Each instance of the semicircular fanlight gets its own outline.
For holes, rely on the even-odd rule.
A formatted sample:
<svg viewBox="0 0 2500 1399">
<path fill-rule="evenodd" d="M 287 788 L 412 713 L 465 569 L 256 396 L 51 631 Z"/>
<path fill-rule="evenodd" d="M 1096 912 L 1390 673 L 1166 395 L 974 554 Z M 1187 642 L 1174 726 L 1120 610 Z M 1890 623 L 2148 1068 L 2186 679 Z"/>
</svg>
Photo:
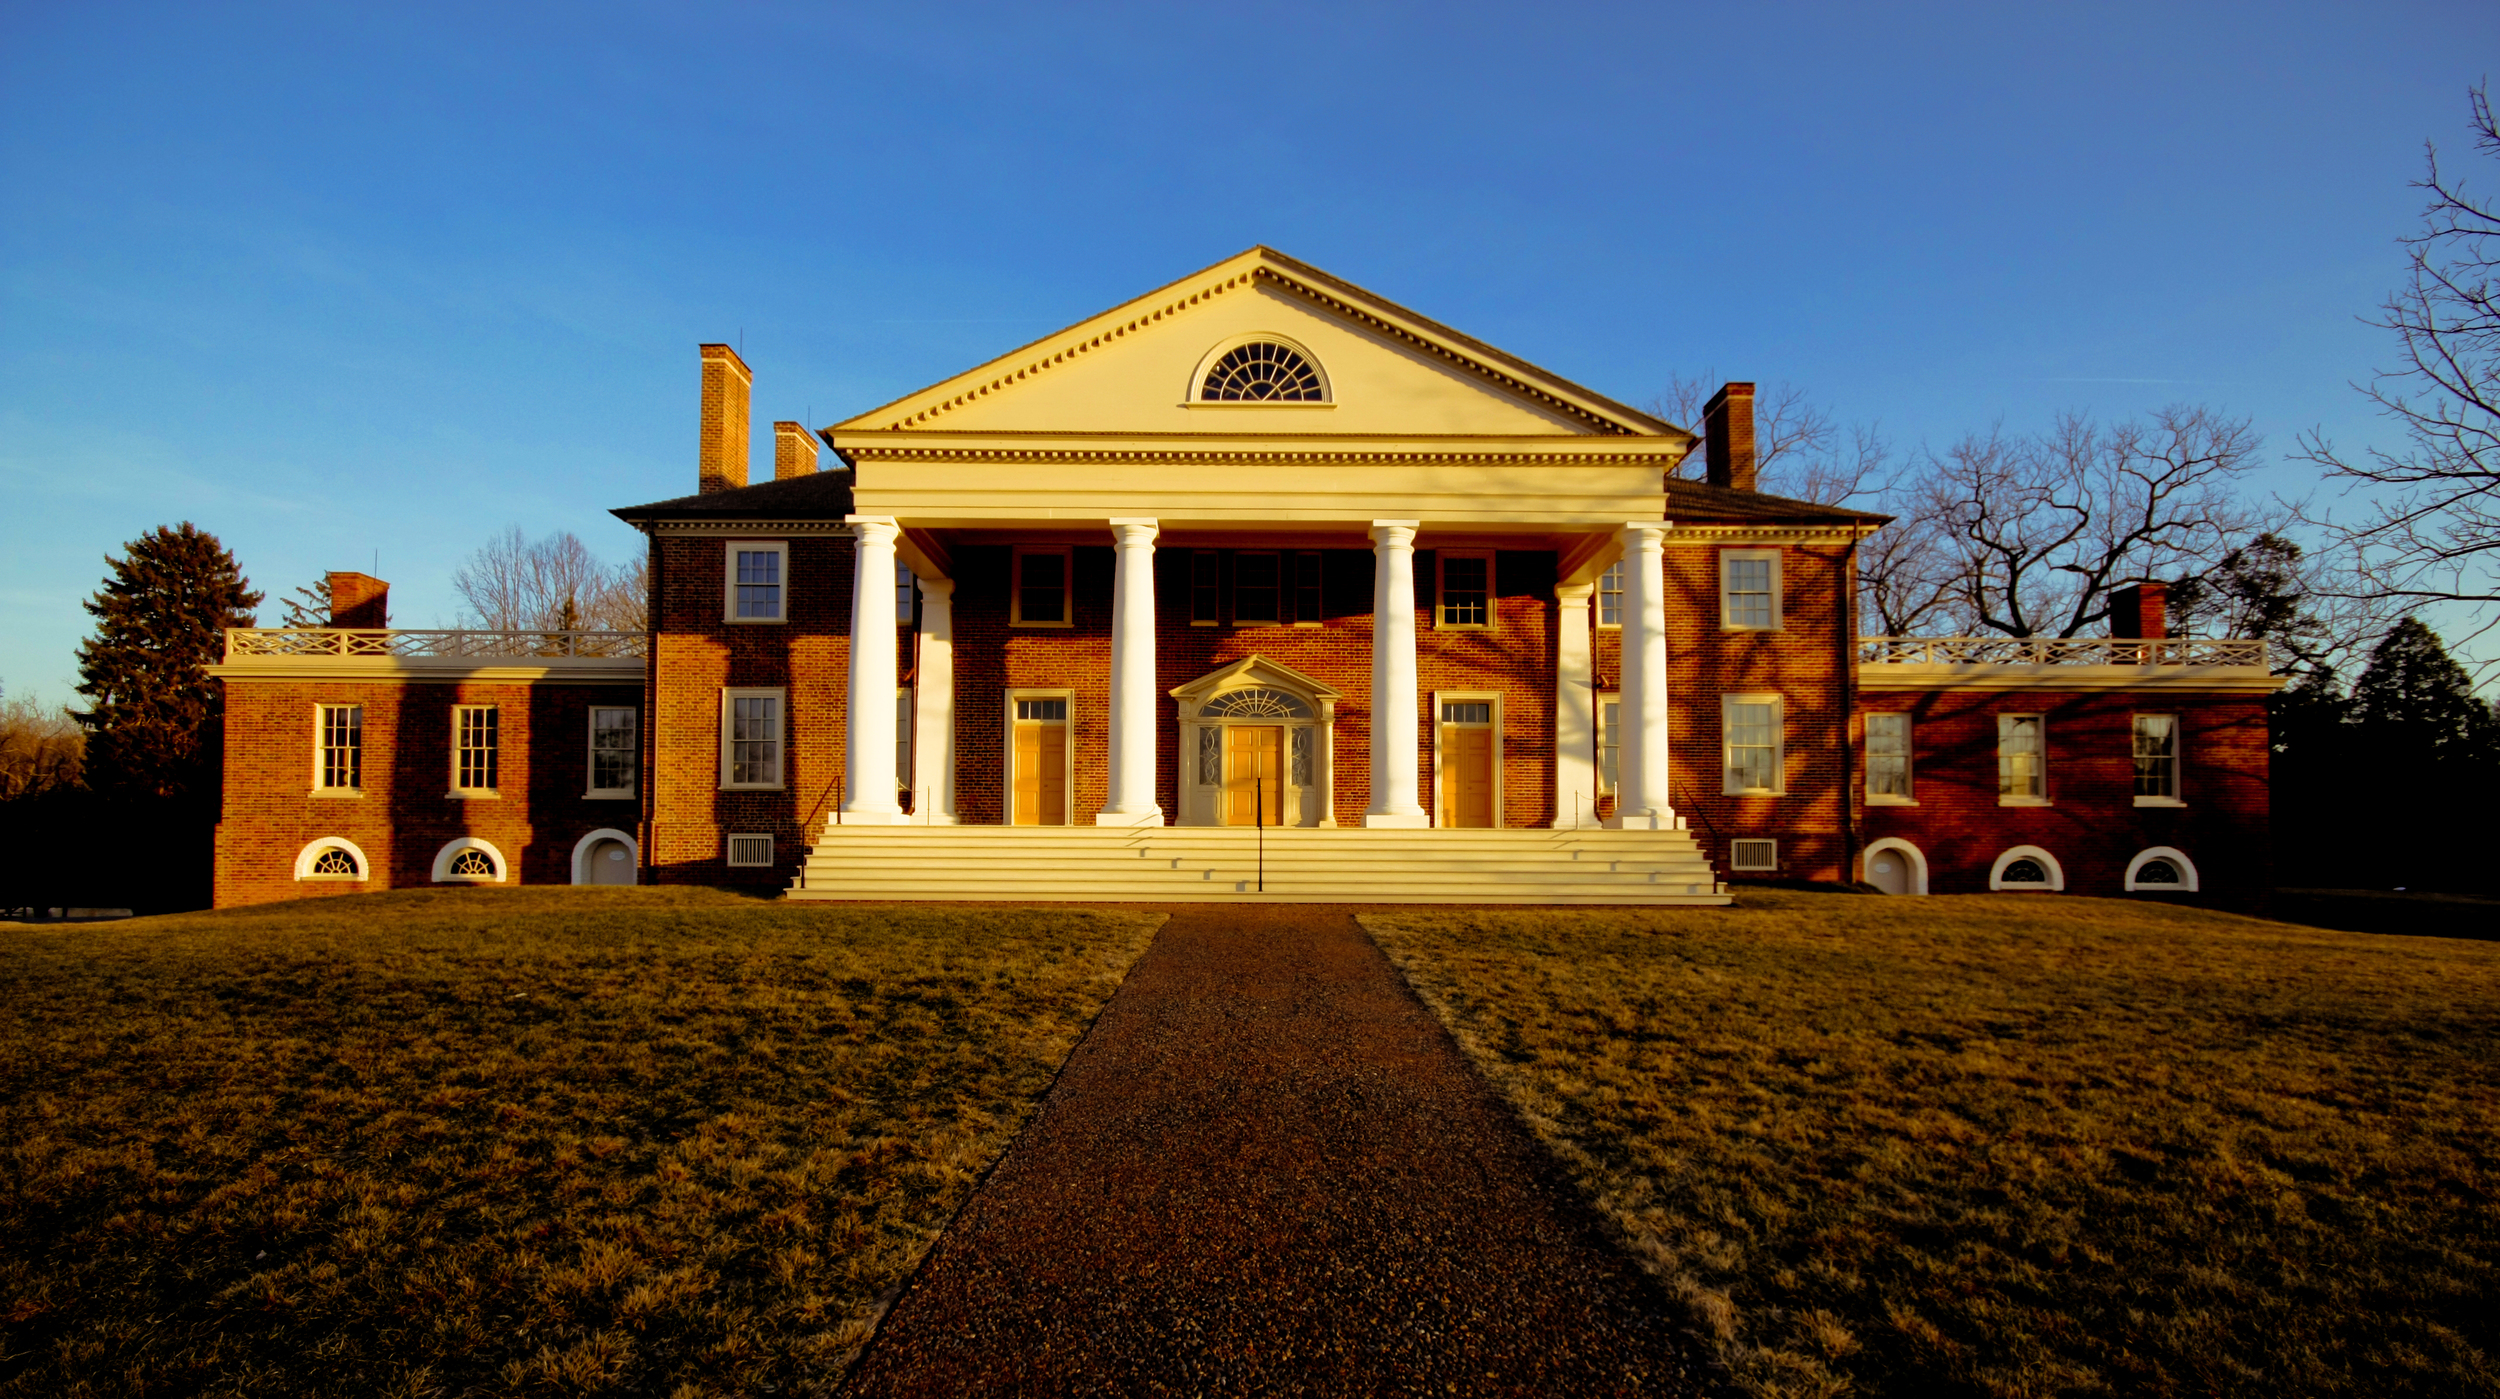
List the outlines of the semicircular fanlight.
<svg viewBox="0 0 2500 1399">
<path fill-rule="evenodd" d="M 1286 345 L 1267 341 L 1255 341 L 1235 347 L 1220 357 L 1208 372 L 1199 393 L 1202 402 L 1323 402 L 1326 397 L 1317 371 L 1303 355 Z"/>
<path fill-rule="evenodd" d="M 1289 693 L 1270 689 L 1252 688 L 1233 691 L 1220 695 L 1204 704 L 1199 712 L 1203 718 L 1306 718 L 1311 714 L 1308 705 Z"/>
</svg>

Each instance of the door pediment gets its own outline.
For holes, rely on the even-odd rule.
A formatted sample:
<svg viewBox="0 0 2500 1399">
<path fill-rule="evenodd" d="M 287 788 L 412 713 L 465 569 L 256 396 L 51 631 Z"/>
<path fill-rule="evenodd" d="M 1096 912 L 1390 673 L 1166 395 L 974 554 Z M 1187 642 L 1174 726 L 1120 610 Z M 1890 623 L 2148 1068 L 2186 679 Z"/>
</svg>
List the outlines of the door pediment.
<svg viewBox="0 0 2500 1399">
<path fill-rule="evenodd" d="M 1332 704 L 1343 694 L 1291 668 L 1256 653 L 1168 691 L 1169 695 L 1192 712 L 1223 691 L 1256 687 L 1271 687 L 1295 693 L 1321 705 Z"/>
</svg>

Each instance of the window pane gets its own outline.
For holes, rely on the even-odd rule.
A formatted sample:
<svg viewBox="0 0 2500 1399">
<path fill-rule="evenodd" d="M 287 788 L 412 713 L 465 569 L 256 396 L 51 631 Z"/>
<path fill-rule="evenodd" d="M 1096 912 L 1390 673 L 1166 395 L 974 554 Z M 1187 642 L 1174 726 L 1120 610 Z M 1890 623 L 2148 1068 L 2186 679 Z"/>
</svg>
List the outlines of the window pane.
<svg viewBox="0 0 2500 1399">
<path fill-rule="evenodd" d="M 456 710 L 457 736 L 457 767 L 455 785 L 459 790 L 493 790 L 497 785 L 497 709 L 493 707 L 462 707 Z"/>
<path fill-rule="evenodd" d="M 1729 626 L 1768 629 L 1772 624 L 1771 561 L 1767 559 L 1739 559 L 1727 559 L 1727 620 Z"/>
<path fill-rule="evenodd" d="M 1619 743 L 1620 701 L 1609 700 L 1600 703 L 1599 750 L 1599 776 L 1601 792 L 1611 793 L 1616 790 L 1619 773 Z"/>
<path fill-rule="evenodd" d="M 1291 782 L 1298 787 L 1309 787 L 1313 780 L 1314 729 L 1306 727 L 1298 727 L 1292 730 L 1291 749 Z"/>
<path fill-rule="evenodd" d="M 781 617 L 781 555 L 779 550 L 741 551 L 736 552 L 736 616 L 740 618 L 777 618 Z"/>
<path fill-rule="evenodd" d="M 592 711 L 592 789 L 600 791 L 628 791 L 634 788 L 637 760 L 635 710 L 628 708 L 597 708 Z"/>
<path fill-rule="evenodd" d="M 1489 621 L 1489 560 L 1481 557 L 1444 556 L 1441 561 L 1442 625 L 1487 625 Z"/>
<path fill-rule="evenodd" d="M 745 697 L 732 700 L 732 784 L 772 785 L 780 780 L 778 699 L 771 697 Z"/>
<path fill-rule="evenodd" d="M 1276 554 L 1242 552 L 1234 556 L 1234 620 L 1236 624 L 1255 623 L 1274 623 L 1279 621 L 1279 558 Z"/>
<path fill-rule="evenodd" d="M 1598 588 L 1598 621 L 1600 625 L 1622 625 L 1624 578 L 1624 564 L 1619 560 L 1607 569 L 1601 577 Z"/>
<path fill-rule="evenodd" d="M 2001 716 L 2000 721 L 2000 795 L 2037 797 L 2044 795 L 2043 722 L 2039 716 Z"/>
<path fill-rule="evenodd" d="M 1779 705 L 1771 703 L 1735 703 L 1728 706 L 1728 743 L 1729 785 L 1746 790 L 1769 790 L 1777 787 L 1776 767 Z"/>
<path fill-rule="evenodd" d="M 1221 727 L 1210 725 L 1199 729 L 1198 762 L 1198 780 L 1201 785 L 1216 786 L 1221 784 Z"/>
<path fill-rule="evenodd" d="M 321 710 L 321 787 L 356 790 L 361 787 L 361 706 L 323 706 Z"/>
<path fill-rule="evenodd" d="M 912 690 L 905 688 L 897 691 L 896 750 L 896 773 L 898 790 L 912 791 L 913 780 L 912 761 L 913 717 Z"/>
<path fill-rule="evenodd" d="M 1220 556 L 1216 551 L 1200 550 L 1191 555 L 1191 622 L 1212 624 L 1220 622 Z"/>
<path fill-rule="evenodd" d="M 1018 699 L 1016 703 L 1018 719 L 1048 722 L 1065 722 L 1067 717 L 1067 701 L 1063 699 Z"/>
<path fill-rule="evenodd" d="M 913 625 L 916 619 L 917 585 L 909 565 L 898 560 L 895 567 L 896 619 L 898 627 L 907 627 Z"/>
<path fill-rule="evenodd" d="M 1321 554 L 1314 551 L 1298 553 L 1295 557 L 1295 592 L 1293 620 L 1299 623 L 1312 623 L 1324 620 L 1321 590 Z"/>
<path fill-rule="evenodd" d="M 1872 713 L 1867 715 L 1868 794 L 1907 798 L 1909 794 L 1909 715 Z"/>
<path fill-rule="evenodd" d="M 2176 728 L 2175 715 L 2136 715 L 2134 723 L 2135 796 L 2174 798 L 2176 794 Z"/>
<path fill-rule="evenodd" d="M 1021 555 L 1020 619 L 1027 622 L 1059 622 L 1068 620 L 1065 613 L 1066 556 L 1053 553 L 1031 553 Z"/>
<path fill-rule="evenodd" d="M 1443 705 L 1443 722 L 1457 724 L 1489 724 L 1491 720 L 1491 702 L 1448 702 Z"/>
</svg>

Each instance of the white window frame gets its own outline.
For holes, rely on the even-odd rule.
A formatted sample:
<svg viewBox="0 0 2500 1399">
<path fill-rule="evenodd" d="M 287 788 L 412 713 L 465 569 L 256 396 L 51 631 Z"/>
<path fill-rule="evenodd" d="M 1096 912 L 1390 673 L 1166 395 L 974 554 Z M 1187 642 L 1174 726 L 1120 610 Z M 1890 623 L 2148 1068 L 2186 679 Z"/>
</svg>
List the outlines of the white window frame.
<svg viewBox="0 0 2500 1399">
<path fill-rule="evenodd" d="M 463 836 L 450 841 L 438 851 L 432 865 L 432 883 L 513 883 L 511 863 L 499 849 L 486 839 L 474 836 Z M 460 854 L 471 849 L 483 850 L 493 862 L 496 872 L 491 876 L 452 873 L 451 865 Z"/>
<path fill-rule="evenodd" d="M 1012 552 L 1010 578 L 1010 626 L 1019 628 L 1068 629 L 1073 627 L 1073 545 L 1015 545 Z M 1024 595 L 1023 576 L 1026 558 L 1037 555 L 1055 555 L 1062 560 L 1062 589 L 1061 620 L 1028 620 L 1023 617 L 1022 604 Z"/>
<path fill-rule="evenodd" d="M 1741 692 L 1723 694 L 1721 708 L 1722 794 L 1730 796 L 1785 796 L 1785 734 L 1786 720 L 1784 696 L 1775 692 Z M 1737 785 L 1733 760 L 1733 709 L 1740 704 L 1747 705 L 1769 704 L 1773 709 L 1772 766 L 1775 784 L 1769 788 L 1748 788 Z"/>
<path fill-rule="evenodd" d="M 587 707 L 585 718 L 586 763 L 585 780 L 585 799 L 605 800 L 632 799 L 638 794 L 639 759 L 641 738 L 639 708 L 631 705 L 609 705 L 593 704 Z M 632 743 L 628 746 L 627 784 L 620 788 L 601 788 L 598 784 L 598 717 L 601 711 L 622 710 L 632 716 Z"/>
<path fill-rule="evenodd" d="M 299 850 L 294 863 L 294 880 L 302 882 L 366 883 L 372 878 L 372 863 L 356 843 L 340 836 L 324 836 L 311 841 Z M 355 860 L 358 872 L 353 875 L 321 874 L 313 873 L 313 867 L 322 852 L 333 847 L 342 848 Z"/>
<path fill-rule="evenodd" d="M 2184 853 L 2173 847 L 2157 846 L 2145 849 L 2134 856 L 2125 872 L 2124 889 L 2128 892 L 2196 893 L 2200 891 L 2199 875 L 2195 865 Z M 2178 867 L 2183 879 L 2178 884 L 2139 883 L 2138 876 L 2143 867 L 2157 860 L 2167 860 Z"/>
<path fill-rule="evenodd" d="M 1077 746 L 1076 739 L 1077 691 L 1072 688 L 1010 688 L 1004 691 L 1001 769 L 1002 775 L 1000 825 L 1015 825 L 1013 807 L 1016 780 L 1015 743 L 1016 708 L 1019 700 L 1062 700 L 1066 702 L 1068 718 L 1064 722 L 1068 738 L 1063 747 L 1063 778 L 1066 794 L 1065 825 L 1074 826 L 1080 824 L 1073 773 Z"/>
<path fill-rule="evenodd" d="M 722 852 L 725 865 L 732 868 L 773 868 L 777 863 L 777 840 L 772 832 L 726 832 Z M 738 841 L 763 840 L 768 857 L 760 861 L 735 859 Z"/>
<path fill-rule="evenodd" d="M 1865 803 L 1870 806 L 1917 806 L 1915 749 L 1916 717 L 1906 710 L 1870 710 L 1863 713 L 1866 722 L 1862 779 Z M 1877 793 L 1873 788 L 1872 773 L 1875 758 L 1873 721 L 1879 717 L 1899 719 L 1903 726 L 1901 755 L 1905 794 Z"/>
<path fill-rule="evenodd" d="M 1619 786 L 1621 745 L 1618 731 L 1621 725 L 1619 712 L 1615 723 L 1609 724 L 1605 716 L 1608 704 L 1620 705 L 1622 697 L 1619 691 L 1594 691 L 1593 713 L 1595 737 L 1593 757 L 1595 783 L 1598 796 L 1613 796 Z M 1610 745 L 1617 751 L 1617 773 L 1611 781 L 1606 774 L 1605 753 Z"/>
<path fill-rule="evenodd" d="M 363 796 L 365 789 L 362 782 L 366 746 L 363 719 L 366 706 L 361 703 L 336 704 L 316 703 L 313 707 L 313 728 L 311 790 L 313 796 L 329 798 L 351 798 Z M 355 755 L 355 783 L 335 786 L 325 784 L 325 767 L 327 716 L 333 710 L 353 710 L 357 712 Z"/>
<path fill-rule="evenodd" d="M 719 716 L 719 790 L 785 790 L 788 767 L 788 719 L 785 687 L 724 688 L 721 692 Z M 769 698 L 775 702 L 775 751 L 774 776 L 770 782 L 733 782 L 733 721 L 735 700 Z"/>
<path fill-rule="evenodd" d="M 1998 805 L 2002 807 L 2045 807 L 2053 804 L 2049 779 L 2049 728 L 2046 713 L 2001 713 L 1996 715 L 1998 730 Z M 2004 791 L 2006 752 L 2005 746 L 2014 721 L 2030 718 L 2038 723 L 2038 749 L 2035 755 L 2039 781 L 2038 794 L 2011 794 Z"/>
<path fill-rule="evenodd" d="M 502 770 L 500 705 L 493 703 L 462 703 L 452 706 L 450 741 L 450 780 L 446 796 L 458 800 L 499 799 Z M 464 714 L 486 712 L 494 715 L 493 726 L 494 738 L 489 763 L 496 779 L 495 783 L 479 787 L 463 787 L 461 765 Z"/>
<path fill-rule="evenodd" d="M 1600 630 L 1620 630 L 1622 626 L 1623 603 L 1626 562 L 1620 558 L 1601 572 L 1593 592 L 1593 625 Z M 1614 608 L 1616 620 L 1606 621 L 1607 600 L 1611 595 L 1615 600 Z"/>
<path fill-rule="evenodd" d="M 2018 845 L 2005 850 L 1997 857 L 1990 870 L 1989 887 L 1992 891 L 2035 892 L 2063 892 L 2065 885 L 2062 867 L 2056 859 L 2043 848 L 2032 845 Z M 2050 878 L 2045 885 L 2020 884 L 2006 885 L 2003 880 L 2004 870 L 2014 862 L 2027 858 L 2038 862 Z"/>
<path fill-rule="evenodd" d="M 2134 794 L 2132 804 L 2137 807 L 2184 807 L 2186 803 L 2183 791 L 2183 715 L 2173 712 L 2142 712 L 2131 715 L 2130 730 L 2131 786 L 2134 780 L 2135 746 L 2137 738 L 2136 725 L 2141 719 L 2149 717 L 2167 718 L 2171 722 L 2168 795 Z"/>
<path fill-rule="evenodd" d="M 1720 627 L 1724 631 L 1753 632 L 1776 632 L 1784 629 L 1784 571 L 1783 550 L 1776 548 L 1728 548 L 1719 550 Z M 1764 626 L 1736 622 L 1733 613 L 1733 564 L 1739 561 L 1768 561 L 1769 620 Z"/>
<path fill-rule="evenodd" d="M 724 541 L 723 621 L 732 625 L 781 625 L 787 622 L 794 593 L 787 540 L 766 539 L 734 539 Z M 775 573 L 779 580 L 778 615 L 771 617 L 740 617 L 737 610 L 737 555 L 741 553 L 774 553 L 779 557 Z"/>
<path fill-rule="evenodd" d="M 1498 587 L 1495 551 L 1488 548 L 1440 548 L 1435 551 L 1435 565 L 1433 623 L 1435 630 L 1462 631 L 1494 631 L 1498 625 Z M 1447 620 L 1449 606 L 1446 582 L 1447 564 L 1453 559 L 1481 559 L 1485 565 L 1485 622 L 1451 622 Z"/>
<path fill-rule="evenodd" d="M 915 625 L 918 599 L 918 579 L 907 562 L 899 558 L 895 562 L 896 625 L 898 629 L 910 629 Z"/>
<path fill-rule="evenodd" d="M 1442 768 L 1443 748 L 1440 739 L 1443 723 L 1441 717 L 1444 703 L 1490 703 L 1488 726 L 1493 734 L 1492 764 L 1494 829 L 1504 828 L 1506 812 L 1505 760 L 1503 694 L 1495 690 L 1453 690 L 1431 692 L 1432 763 L 1431 768 L 1433 824 L 1437 828 L 1447 828 L 1452 817 L 1443 804 Z"/>
</svg>

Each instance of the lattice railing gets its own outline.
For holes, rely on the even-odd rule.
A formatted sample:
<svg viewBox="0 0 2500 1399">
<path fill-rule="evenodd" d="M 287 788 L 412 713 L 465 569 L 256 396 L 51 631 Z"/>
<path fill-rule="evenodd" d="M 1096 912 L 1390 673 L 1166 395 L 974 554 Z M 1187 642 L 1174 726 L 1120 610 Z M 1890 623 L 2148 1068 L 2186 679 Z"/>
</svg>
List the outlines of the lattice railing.
<svg viewBox="0 0 2500 1399">
<path fill-rule="evenodd" d="M 1859 642 L 1860 664 L 1985 665 L 2051 665 L 2252 667 L 2263 671 L 2267 664 L 2266 642 L 2252 639 L 2180 639 L 1960 637 L 1921 638 L 1863 637 Z"/>
<path fill-rule="evenodd" d="M 637 632 L 446 629 L 234 628 L 226 630 L 226 660 L 260 657 L 544 658 L 645 658 L 648 653 L 647 634 Z"/>
</svg>

